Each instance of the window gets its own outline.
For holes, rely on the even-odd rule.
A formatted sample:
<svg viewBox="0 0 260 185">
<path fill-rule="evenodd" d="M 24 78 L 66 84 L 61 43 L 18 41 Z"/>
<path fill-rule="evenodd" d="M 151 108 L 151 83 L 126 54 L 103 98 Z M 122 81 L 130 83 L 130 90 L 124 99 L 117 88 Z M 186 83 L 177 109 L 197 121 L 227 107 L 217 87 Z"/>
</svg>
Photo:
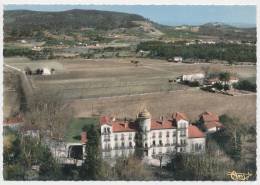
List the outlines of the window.
<svg viewBox="0 0 260 185">
<path fill-rule="evenodd" d="M 159 138 L 163 137 L 162 136 L 162 132 L 159 132 Z"/>
<path fill-rule="evenodd" d="M 124 134 L 121 134 L 121 140 L 124 140 Z"/>
<path fill-rule="evenodd" d="M 173 137 L 177 136 L 176 135 L 176 132 L 174 130 L 173 132 Z"/>
<path fill-rule="evenodd" d="M 161 146 L 163 145 L 162 140 L 159 141 L 159 142 L 160 147 Z"/>
<path fill-rule="evenodd" d="M 169 131 L 167 131 L 166 136 L 167 137 L 169 137 Z"/>
<path fill-rule="evenodd" d="M 180 152 L 185 152 L 185 148 L 183 147 L 181 147 L 180 150 Z"/>
<path fill-rule="evenodd" d="M 168 137 L 166 141 L 167 146 L 171 145 L 170 144 Z"/>
<path fill-rule="evenodd" d="M 157 145 L 156 144 L 156 143 L 153 139 L 153 146 Z"/>
<path fill-rule="evenodd" d="M 129 133 L 129 140 L 132 140 L 132 133 Z"/>
<path fill-rule="evenodd" d="M 124 142 L 122 142 L 121 145 L 122 148 L 124 148 Z"/>
<path fill-rule="evenodd" d="M 106 128 L 105 129 L 104 127 L 103 132 L 106 133 Z"/>
<path fill-rule="evenodd" d="M 185 130 L 181 130 L 180 136 L 184 136 L 182 137 L 186 136 L 186 131 Z"/>
<path fill-rule="evenodd" d="M 202 145 L 197 143 L 195 143 L 195 151 L 198 152 L 196 151 L 201 151 L 202 147 Z"/>
<path fill-rule="evenodd" d="M 107 128 L 107 132 L 110 133 L 110 128 Z"/>
<path fill-rule="evenodd" d="M 117 141 L 118 139 L 117 134 L 115 134 L 114 140 Z"/>
<path fill-rule="evenodd" d="M 132 148 L 132 142 L 129 142 L 129 147 Z"/>
<path fill-rule="evenodd" d="M 152 138 L 155 138 L 156 137 L 155 133 L 153 133 Z"/>
<path fill-rule="evenodd" d="M 179 124 L 180 128 L 186 128 L 186 123 L 181 123 Z"/>
<path fill-rule="evenodd" d="M 148 146 L 146 142 L 145 144 L 145 148 L 149 147 Z"/>
<path fill-rule="evenodd" d="M 105 135 L 104 138 L 104 140 L 105 142 L 110 141 L 110 136 L 109 135 Z"/>
</svg>

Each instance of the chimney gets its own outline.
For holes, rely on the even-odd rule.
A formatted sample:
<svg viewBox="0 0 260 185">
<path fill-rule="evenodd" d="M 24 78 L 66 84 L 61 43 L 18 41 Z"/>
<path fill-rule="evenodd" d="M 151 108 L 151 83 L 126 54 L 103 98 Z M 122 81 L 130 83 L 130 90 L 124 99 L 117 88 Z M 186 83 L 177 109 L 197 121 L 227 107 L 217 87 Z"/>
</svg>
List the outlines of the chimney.
<svg viewBox="0 0 260 185">
<path fill-rule="evenodd" d="M 82 131 L 81 136 L 81 142 L 84 146 L 87 142 L 87 135 L 86 131 Z"/>
<path fill-rule="evenodd" d="M 127 128 L 128 126 L 128 122 L 125 122 L 124 127 Z"/>
<path fill-rule="evenodd" d="M 112 120 L 114 122 L 116 120 L 114 116 L 113 115 Z"/>
<path fill-rule="evenodd" d="M 160 119 L 163 123 L 164 117 L 163 116 L 160 116 Z"/>
</svg>

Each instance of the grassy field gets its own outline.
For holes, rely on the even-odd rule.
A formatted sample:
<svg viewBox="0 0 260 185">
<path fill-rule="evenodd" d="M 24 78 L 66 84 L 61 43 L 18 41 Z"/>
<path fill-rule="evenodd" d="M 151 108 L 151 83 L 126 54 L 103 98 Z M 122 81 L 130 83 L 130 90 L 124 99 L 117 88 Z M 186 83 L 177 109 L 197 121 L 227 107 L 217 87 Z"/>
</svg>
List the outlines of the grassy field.
<svg viewBox="0 0 260 185">
<path fill-rule="evenodd" d="M 242 124 L 243 123 L 255 125 L 256 121 L 256 95 L 236 96 L 230 96 L 206 92 L 198 90 L 192 90 L 188 91 L 179 91 L 168 93 L 160 93 L 141 96 L 135 96 L 93 99 L 87 100 L 75 100 L 70 103 L 75 110 L 76 116 L 83 117 L 89 116 L 93 114 L 103 114 L 112 115 L 118 117 L 126 117 L 135 118 L 136 116 L 143 106 L 146 106 L 152 115 L 153 119 L 158 119 L 162 115 L 170 118 L 172 113 L 178 111 L 185 112 L 191 121 L 194 121 L 198 119 L 198 115 L 205 111 L 211 111 L 219 115 L 224 114 L 239 118 Z"/>
<path fill-rule="evenodd" d="M 87 125 L 93 124 L 97 124 L 98 122 L 98 118 L 95 118 L 91 117 L 93 118 L 77 118 L 73 119 L 71 123 L 69 125 L 66 137 L 65 138 L 66 141 L 69 142 L 81 142 L 81 133 L 83 128 Z"/>
<path fill-rule="evenodd" d="M 115 114 L 115 116 L 123 117 L 128 116 L 133 118 L 144 104 L 149 108 L 154 118 L 171 113 L 174 111 L 182 111 L 187 113 L 191 120 L 195 120 L 200 113 L 207 110 L 221 114 L 229 114 L 249 123 L 255 123 L 256 117 L 256 95 L 252 95 L 232 97 L 224 95 L 208 93 L 175 83 L 169 85 L 169 80 L 184 74 L 203 72 L 206 67 L 211 71 L 228 71 L 243 79 L 249 79 L 254 80 L 256 75 L 256 66 L 242 65 L 206 64 L 180 64 L 170 63 L 164 60 L 134 58 L 100 59 L 60 59 L 44 61 L 33 61 L 23 58 L 7 58 L 4 62 L 22 69 L 27 65 L 36 67 L 44 65 L 50 67 L 57 68 L 57 74 L 49 76 L 32 76 L 31 81 L 34 88 L 53 89 L 57 89 L 61 91 L 74 109 L 77 117 L 88 117 L 94 114 Z M 130 62 L 137 59 L 139 62 L 138 67 Z M 122 96 L 121 97 L 105 98 L 102 97 Z M 143 93 L 153 93 L 143 95 Z"/>
</svg>

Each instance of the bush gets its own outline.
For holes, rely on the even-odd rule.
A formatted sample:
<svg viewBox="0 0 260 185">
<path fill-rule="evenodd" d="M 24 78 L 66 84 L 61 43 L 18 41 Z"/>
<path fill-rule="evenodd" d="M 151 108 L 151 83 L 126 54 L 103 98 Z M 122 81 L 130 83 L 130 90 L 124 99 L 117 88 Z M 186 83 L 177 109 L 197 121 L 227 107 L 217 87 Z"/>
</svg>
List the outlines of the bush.
<svg viewBox="0 0 260 185">
<path fill-rule="evenodd" d="M 252 92 L 256 92 L 256 84 L 253 83 L 247 80 L 244 80 L 240 81 L 238 83 L 234 84 L 234 88 L 241 90 L 252 91 Z"/>
<path fill-rule="evenodd" d="M 224 88 L 222 84 L 220 83 L 216 83 L 212 86 L 215 88 L 219 90 L 222 90 Z"/>
</svg>

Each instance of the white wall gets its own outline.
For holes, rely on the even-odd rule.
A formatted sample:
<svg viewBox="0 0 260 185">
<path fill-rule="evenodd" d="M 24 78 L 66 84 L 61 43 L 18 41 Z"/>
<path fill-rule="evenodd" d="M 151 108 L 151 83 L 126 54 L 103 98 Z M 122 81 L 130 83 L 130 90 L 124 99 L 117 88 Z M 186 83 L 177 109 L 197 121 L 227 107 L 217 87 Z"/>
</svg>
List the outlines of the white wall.
<svg viewBox="0 0 260 185">
<path fill-rule="evenodd" d="M 192 153 L 201 153 L 205 152 L 205 138 L 190 138 L 188 139 L 187 152 Z M 200 150 L 196 150 L 196 144 L 201 146 L 201 150 L 199 151 Z"/>
</svg>

